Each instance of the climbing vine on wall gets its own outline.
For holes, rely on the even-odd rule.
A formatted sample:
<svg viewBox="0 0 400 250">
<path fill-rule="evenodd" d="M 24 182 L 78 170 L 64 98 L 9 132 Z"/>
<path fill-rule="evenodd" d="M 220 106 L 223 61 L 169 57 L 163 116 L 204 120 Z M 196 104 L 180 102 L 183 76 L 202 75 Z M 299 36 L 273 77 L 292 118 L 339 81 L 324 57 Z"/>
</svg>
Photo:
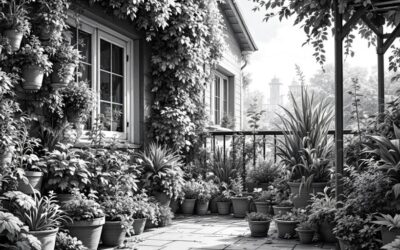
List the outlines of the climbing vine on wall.
<svg viewBox="0 0 400 250">
<path fill-rule="evenodd" d="M 210 75 L 210 70 L 222 55 L 224 44 L 222 16 L 219 11 L 218 0 L 139 0 L 135 1 L 125 0 L 92 0 L 92 3 L 100 4 L 110 10 L 119 18 L 132 20 L 137 28 L 145 32 L 147 40 L 151 47 L 152 55 L 151 59 L 153 80 L 151 88 L 152 98 L 151 114 L 148 122 L 149 138 L 169 145 L 184 153 L 189 152 L 199 141 L 199 136 L 203 130 L 206 119 L 203 104 L 203 91 Z"/>
</svg>

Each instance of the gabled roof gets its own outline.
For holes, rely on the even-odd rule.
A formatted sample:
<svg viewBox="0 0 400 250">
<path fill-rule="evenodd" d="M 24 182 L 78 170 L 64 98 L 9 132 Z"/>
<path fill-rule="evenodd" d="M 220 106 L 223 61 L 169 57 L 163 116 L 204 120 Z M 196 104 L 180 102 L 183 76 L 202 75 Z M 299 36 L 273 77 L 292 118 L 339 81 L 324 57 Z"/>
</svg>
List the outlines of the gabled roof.
<svg viewBox="0 0 400 250">
<path fill-rule="evenodd" d="M 242 51 L 248 51 L 250 52 L 258 50 L 258 49 L 246 24 L 238 6 L 235 0 L 226 0 L 221 6 L 222 10 L 226 16 L 229 22 L 232 27 L 234 34 L 239 44 Z"/>
</svg>

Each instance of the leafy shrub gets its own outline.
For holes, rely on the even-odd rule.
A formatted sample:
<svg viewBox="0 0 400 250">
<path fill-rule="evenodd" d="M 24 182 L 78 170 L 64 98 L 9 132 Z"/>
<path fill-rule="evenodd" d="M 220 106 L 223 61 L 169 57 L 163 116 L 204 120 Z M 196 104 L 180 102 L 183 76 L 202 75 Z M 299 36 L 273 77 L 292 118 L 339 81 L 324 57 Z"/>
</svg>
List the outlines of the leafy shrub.
<svg viewBox="0 0 400 250">
<path fill-rule="evenodd" d="M 160 206 L 159 213 L 159 218 L 158 216 L 159 224 L 162 226 L 166 226 L 171 224 L 172 220 L 174 217 L 174 213 L 172 212 L 170 207 L 166 206 Z"/>
<path fill-rule="evenodd" d="M 104 217 L 105 216 L 104 212 L 101 208 L 100 204 L 95 201 L 91 199 L 89 199 L 84 195 L 77 192 L 75 192 L 74 195 L 75 196 L 73 200 L 66 202 L 63 204 L 63 208 L 69 216 L 70 217 L 71 217 L 73 221 L 85 221 L 92 220 L 98 218 Z"/>
<path fill-rule="evenodd" d="M 263 213 L 253 212 L 252 213 L 248 213 L 247 215 L 247 219 L 250 221 L 271 221 L 271 216 Z"/>
<path fill-rule="evenodd" d="M 133 208 L 129 205 L 130 203 L 126 201 L 132 198 L 129 198 L 131 197 L 121 194 L 120 194 L 113 197 L 108 197 L 102 202 L 101 203 L 101 208 L 104 212 L 107 221 L 121 221 L 122 226 L 127 229 L 128 233 L 131 226 L 133 221 L 132 217 L 133 213 Z"/>
<path fill-rule="evenodd" d="M 269 160 L 259 160 L 259 161 L 256 167 L 249 172 L 247 176 L 247 181 L 255 184 L 258 185 L 262 183 L 272 183 L 275 179 L 279 177 L 281 172 L 280 165 L 276 164 Z"/>
<path fill-rule="evenodd" d="M 187 181 L 185 182 L 183 186 L 183 191 L 185 199 L 195 199 L 197 198 L 200 191 L 202 189 L 201 184 L 192 179 L 193 180 Z"/>
<path fill-rule="evenodd" d="M 319 193 L 315 195 L 312 195 L 310 209 L 309 221 L 314 224 L 318 225 L 324 222 L 332 223 L 334 220 L 336 209 L 336 199 L 331 197 L 328 193 L 328 189 L 327 186 L 324 190 L 324 193 Z"/>
<path fill-rule="evenodd" d="M 87 250 L 87 249 L 82 243 L 82 242 L 75 237 L 70 236 L 70 235 L 65 232 L 61 232 L 61 231 L 57 233 L 55 248 L 55 249 L 60 250 Z"/>
<path fill-rule="evenodd" d="M 29 65 L 35 65 L 43 69 L 43 71 L 48 75 L 51 71 L 52 64 L 49 60 L 49 58 L 47 54 L 45 54 L 45 51 L 39 39 L 35 36 L 31 36 L 28 43 L 23 46 L 19 51 L 18 53 L 19 59 L 19 64 L 23 67 Z"/>
<path fill-rule="evenodd" d="M 274 219 L 283 221 L 302 222 L 307 220 L 307 218 L 306 211 L 303 209 L 293 209 L 292 211 L 285 214 L 279 214 L 274 217 L 276 218 Z"/>
<path fill-rule="evenodd" d="M 238 160 L 234 161 L 233 160 L 230 152 L 226 152 L 224 158 L 224 155 L 223 148 L 217 147 L 213 156 L 213 160 L 211 163 L 211 171 L 215 176 L 217 180 L 221 183 L 224 182 L 226 183 L 230 183 L 230 180 L 236 178 L 236 176 L 241 174 L 241 161 Z"/>
</svg>

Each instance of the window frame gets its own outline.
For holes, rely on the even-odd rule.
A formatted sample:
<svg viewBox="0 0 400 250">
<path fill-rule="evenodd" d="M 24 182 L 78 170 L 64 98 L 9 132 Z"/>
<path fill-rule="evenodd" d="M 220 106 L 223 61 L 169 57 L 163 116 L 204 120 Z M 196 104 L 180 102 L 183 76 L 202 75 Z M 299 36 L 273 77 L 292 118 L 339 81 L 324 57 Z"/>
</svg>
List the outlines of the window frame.
<svg viewBox="0 0 400 250">
<path fill-rule="evenodd" d="M 229 111 L 230 111 L 229 107 L 230 95 L 230 84 L 229 77 L 219 72 L 214 72 L 214 78 L 212 82 L 211 95 L 211 112 L 213 119 L 214 124 L 217 125 L 221 125 L 222 120 L 225 115 L 229 115 Z M 216 111 L 216 95 L 217 97 L 216 88 L 216 82 L 218 77 L 219 79 L 219 86 L 220 84 L 219 93 L 219 122 L 217 122 Z M 225 98 L 225 92 L 226 94 L 226 101 Z M 225 86 L 225 81 L 226 83 L 226 89 Z M 226 106 L 226 111 L 225 109 Z"/>
</svg>

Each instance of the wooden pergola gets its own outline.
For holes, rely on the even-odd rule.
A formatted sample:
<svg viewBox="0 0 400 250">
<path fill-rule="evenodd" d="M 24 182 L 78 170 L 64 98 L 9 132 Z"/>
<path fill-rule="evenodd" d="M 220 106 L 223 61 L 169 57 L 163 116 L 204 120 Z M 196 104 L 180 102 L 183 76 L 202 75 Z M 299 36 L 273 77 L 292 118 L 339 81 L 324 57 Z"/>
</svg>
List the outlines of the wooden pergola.
<svg viewBox="0 0 400 250">
<path fill-rule="evenodd" d="M 352 0 L 355 11 L 349 20 L 344 24 L 343 14 L 339 10 L 339 0 L 334 0 L 334 8 L 333 10 L 335 22 L 335 88 L 335 134 L 336 156 L 336 196 L 339 201 L 342 198 L 343 188 L 342 180 L 344 163 L 343 118 L 343 40 L 350 32 L 353 26 L 357 24 L 361 20 L 375 33 L 377 40 L 378 94 L 379 113 L 383 113 L 385 108 L 384 91 L 385 87 L 384 78 L 384 56 L 388 49 L 392 45 L 396 38 L 400 36 L 400 24 L 398 24 L 391 33 L 384 33 L 383 27 L 386 20 L 382 17 L 393 11 L 400 11 L 400 0 L 372 0 L 372 6 L 366 7 Z M 376 16 L 370 19 L 367 14 L 372 12 Z"/>
</svg>

